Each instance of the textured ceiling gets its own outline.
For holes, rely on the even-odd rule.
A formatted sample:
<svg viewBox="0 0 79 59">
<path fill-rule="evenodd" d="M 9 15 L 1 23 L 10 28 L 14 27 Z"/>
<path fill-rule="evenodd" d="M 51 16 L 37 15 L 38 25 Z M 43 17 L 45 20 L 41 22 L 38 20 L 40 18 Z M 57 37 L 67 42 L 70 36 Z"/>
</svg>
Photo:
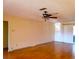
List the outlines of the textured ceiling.
<svg viewBox="0 0 79 59">
<path fill-rule="evenodd" d="M 42 20 L 42 14 L 41 16 L 42 13 L 39 9 L 44 7 L 48 9 L 49 13 L 51 13 L 52 14 L 57 12 L 58 14 L 54 16 L 57 16 L 59 19 L 59 21 L 74 21 L 75 19 L 75 9 L 74 5 L 75 7 L 74 2 L 75 4 L 74 0 L 3 0 L 4 2 L 3 9 L 4 7 L 4 15 L 11 15 L 21 17 L 33 19 L 38 20 Z"/>
</svg>

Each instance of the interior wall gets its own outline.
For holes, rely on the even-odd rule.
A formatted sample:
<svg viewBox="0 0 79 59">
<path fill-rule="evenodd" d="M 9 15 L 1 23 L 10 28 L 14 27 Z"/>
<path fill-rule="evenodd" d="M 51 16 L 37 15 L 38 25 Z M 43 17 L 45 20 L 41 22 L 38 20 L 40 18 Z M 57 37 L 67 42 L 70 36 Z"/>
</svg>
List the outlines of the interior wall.
<svg viewBox="0 0 79 59">
<path fill-rule="evenodd" d="M 39 21 L 29 20 L 31 19 L 25 19 L 17 17 L 11 16 L 4 16 L 4 21 L 8 21 L 9 25 L 8 30 L 9 28 L 8 33 L 9 31 L 8 38 L 9 38 L 8 41 L 8 45 L 9 51 L 12 51 L 13 50 L 22 48 L 32 46 L 43 43 L 49 42 L 54 40 L 54 35 L 53 24 L 51 23 Z"/>
</svg>

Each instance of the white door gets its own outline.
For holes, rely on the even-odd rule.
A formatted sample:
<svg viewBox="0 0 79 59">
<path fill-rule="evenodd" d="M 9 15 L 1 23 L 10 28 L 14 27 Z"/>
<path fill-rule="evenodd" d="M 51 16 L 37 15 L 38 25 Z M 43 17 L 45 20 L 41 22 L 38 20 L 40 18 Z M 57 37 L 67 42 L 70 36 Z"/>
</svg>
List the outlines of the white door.
<svg viewBox="0 0 79 59">
<path fill-rule="evenodd" d="M 63 26 L 64 28 L 63 27 L 64 33 L 64 37 L 63 41 L 67 43 L 73 43 L 73 25 L 65 25 Z"/>
</svg>

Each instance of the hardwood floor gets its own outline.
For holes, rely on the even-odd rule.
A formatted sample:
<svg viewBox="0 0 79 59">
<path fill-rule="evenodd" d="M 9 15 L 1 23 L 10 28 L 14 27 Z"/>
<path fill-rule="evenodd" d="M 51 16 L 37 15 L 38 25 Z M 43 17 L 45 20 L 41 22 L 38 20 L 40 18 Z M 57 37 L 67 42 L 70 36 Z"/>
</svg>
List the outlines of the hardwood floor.
<svg viewBox="0 0 79 59">
<path fill-rule="evenodd" d="M 32 47 L 21 49 L 10 52 L 7 52 L 7 49 L 4 49 L 4 59 L 74 59 L 74 54 L 72 52 L 72 44 L 61 43 L 57 42 L 51 42 L 47 43 L 39 45 Z"/>
</svg>

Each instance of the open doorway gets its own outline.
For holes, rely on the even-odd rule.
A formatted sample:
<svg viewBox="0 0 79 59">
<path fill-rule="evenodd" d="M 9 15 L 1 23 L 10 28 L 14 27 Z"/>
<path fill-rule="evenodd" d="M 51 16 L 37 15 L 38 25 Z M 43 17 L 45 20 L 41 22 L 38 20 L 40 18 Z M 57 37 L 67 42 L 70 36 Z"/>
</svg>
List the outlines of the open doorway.
<svg viewBox="0 0 79 59">
<path fill-rule="evenodd" d="M 6 59 L 8 54 L 8 21 L 3 21 L 3 55 L 5 56 L 4 59 Z"/>
<path fill-rule="evenodd" d="M 8 21 L 3 21 L 3 48 L 8 48 Z"/>
</svg>

